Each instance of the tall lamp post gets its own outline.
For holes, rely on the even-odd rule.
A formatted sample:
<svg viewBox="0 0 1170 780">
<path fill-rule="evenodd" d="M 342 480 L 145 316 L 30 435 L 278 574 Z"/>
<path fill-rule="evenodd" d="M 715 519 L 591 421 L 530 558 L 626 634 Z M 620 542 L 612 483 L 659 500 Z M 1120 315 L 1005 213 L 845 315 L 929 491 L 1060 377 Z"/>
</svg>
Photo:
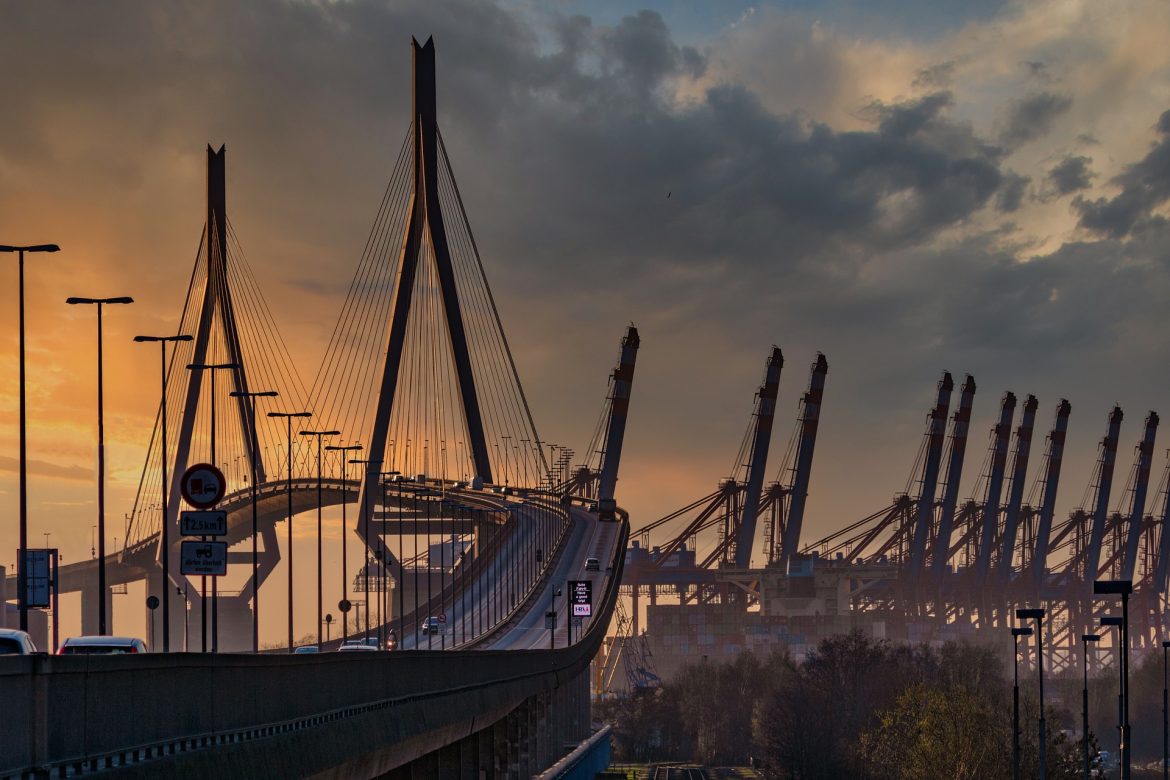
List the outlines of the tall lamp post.
<svg viewBox="0 0 1170 780">
<path fill-rule="evenodd" d="M 1029 627 L 1012 627 L 1011 632 L 1014 642 L 1013 664 L 1014 672 L 1013 699 L 1013 767 L 1012 776 L 1013 780 L 1020 780 L 1020 739 L 1019 684 L 1018 664 L 1019 650 L 1019 637 L 1027 637 L 1033 633 L 1033 629 Z"/>
<path fill-rule="evenodd" d="M 1163 711 L 1163 780 L 1170 778 L 1170 705 L 1170 693 L 1168 683 L 1168 674 L 1169 676 L 1167 651 L 1170 650 L 1170 641 L 1162 640 L 1164 667 Z"/>
<path fill-rule="evenodd" d="M 162 484 L 161 497 L 161 526 L 160 533 L 163 580 L 160 590 L 163 612 L 163 652 L 170 652 L 170 602 L 171 596 L 169 589 L 171 582 L 169 577 L 170 569 L 169 565 L 170 555 L 168 519 L 168 501 L 169 483 L 167 471 L 167 381 L 166 346 L 168 342 L 175 343 L 192 341 L 193 336 L 180 334 L 172 336 L 147 336 L 141 335 L 133 337 L 136 343 L 160 343 L 162 391 L 160 414 L 161 445 L 160 456 Z"/>
<path fill-rule="evenodd" d="M 321 638 L 321 626 L 323 618 L 322 558 L 322 520 L 323 498 L 322 463 L 322 437 L 339 435 L 340 431 L 330 430 L 328 431 L 300 431 L 300 435 L 316 437 L 317 446 L 317 616 L 317 642 L 319 649 L 322 643 Z"/>
<path fill-rule="evenodd" d="M 256 420 L 256 397 L 278 397 L 277 391 L 231 391 L 230 397 L 245 398 L 250 402 L 251 454 L 250 460 L 251 474 L 252 536 L 253 642 L 252 653 L 258 653 L 259 640 L 258 597 L 258 545 L 257 474 L 258 440 Z"/>
<path fill-rule="evenodd" d="M 1047 762 L 1046 727 L 1044 699 L 1043 651 L 1042 622 L 1046 612 L 1043 608 L 1016 609 L 1016 618 L 1022 620 L 1034 619 L 1036 624 L 1035 631 L 1037 654 L 1037 664 L 1039 683 L 1039 719 L 1038 723 L 1039 737 L 1039 780 L 1047 780 Z"/>
<path fill-rule="evenodd" d="M 98 427 L 98 591 L 99 598 L 98 625 L 98 635 L 108 635 L 108 623 L 106 589 L 105 532 L 105 466 L 104 443 L 104 393 L 102 315 L 102 305 L 133 304 L 133 299 L 127 296 L 105 298 L 69 297 L 65 302 L 70 305 L 91 304 L 97 307 Z"/>
<path fill-rule="evenodd" d="M 342 468 L 342 557 L 341 564 L 343 587 L 340 605 L 348 602 L 347 558 L 347 528 L 346 509 L 348 494 L 348 487 L 346 483 L 348 472 L 348 464 L 344 459 L 343 453 Z M 333 451 L 342 453 L 349 452 L 354 452 L 362 450 L 362 444 L 339 446 L 330 445 L 325 447 L 325 451 Z M 342 619 L 343 641 L 348 640 L 348 607 L 342 610 Z"/>
<path fill-rule="evenodd" d="M 0 253 L 18 253 L 19 342 L 19 552 L 17 569 L 18 591 L 19 627 L 23 631 L 28 631 L 28 612 L 26 579 L 27 537 L 27 486 L 25 338 L 24 275 L 24 253 L 54 253 L 59 251 L 59 246 L 54 243 L 41 245 L 19 246 L 0 245 Z"/>
<path fill-rule="evenodd" d="M 210 462 L 218 467 L 217 461 L 216 432 L 216 371 L 221 370 L 235 370 L 239 368 L 239 364 L 232 362 L 213 364 L 188 364 L 186 369 L 194 371 L 210 371 L 210 389 L 211 393 L 210 408 Z M 211 637 L 212 653 L 218 653 L 218 577 L 212 577 L 212 614 Z M 202 651 L 206 652 L 207 637 L 206 576 L 204 576 L 201 591 L 202 602 L 201 606 L 202 620 Z"/>
<path fill-rule="evenodd" d="M 270 418 L 285 418 L 287 425 L 287 469 L 286 473 L 288 521 L 288 653 L 292 654 L 294 647 L 293 583 L 293 527 L 292 484 L 292 422 L 294 418 L 311 418 L 313 413 L 306 411 L 301 412 L 270 412 L 266 415 Z"/>
<path fill-rule="evenodd" d="M 1118 640 L 1116 645 L 1118 652 L 1118 661 L 1119 683 L 1117 701 L 1117 712 L 1116 729 L 1119 741 L 1118 758 L 1120 760 L 1121 751 L 1120 746 L 1124 716 L 1123 712 L 1124 704 L 1123 682 L 1124 678 L 1120 658 L 1120 632 L 1123 625 L 1123 620 L 1121 616 L 1104 616 L 1101 620 L 1101 626 L 1109 628 L 1116 628 L 1118 632 Z"/>
<path fill-rule="evenodd" d="M 1090 780 L 1091 764 L 1089 737 L 1089 707 L 1087 670 L 1088 666 L 1088 647 L 1089 643 L 1098 644 L 1101 636 L 1097 634 L 1082 634 L 1083 683 L 1082 698 L 1082 731 L 1084 780 Z"/>
<path fill-rule="evenodd" d="M 1093 587 L 1095 595 L 1102 596 L 1117 595 L 1121 597 L 1122 607 L 1122 621 L 1120 627 L 1121 718 L 1121 780 L 1131 780 L 1132 767 L 1131 744 L 1131 730 L 1129 720 L 1129 681 L 1128 638 L 1128 600 L 1133 591 L 1132 580 L 1096 580 Z"/>
</svg>

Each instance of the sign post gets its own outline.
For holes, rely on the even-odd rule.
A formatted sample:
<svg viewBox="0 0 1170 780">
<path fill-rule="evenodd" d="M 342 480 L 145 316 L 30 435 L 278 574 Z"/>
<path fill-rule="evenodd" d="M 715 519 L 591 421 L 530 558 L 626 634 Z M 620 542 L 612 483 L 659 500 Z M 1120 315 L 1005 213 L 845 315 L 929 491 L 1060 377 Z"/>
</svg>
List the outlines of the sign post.
<svg viewBox="0 0 1170 780">
<path fill-rule="evenodd" d="M 181 513 L 180 533 L 184 536 L 200 536 L 204 546 L 197 551 L 201 553 L 197 561 L 193 556 L 189 561 L 193 565 L 191 574 L 201 574 L 200 592 L 202 637 L 201 648 L 204 653 L 207 649 L 207 576 L 217 577 L 226 574 L 226 544 L 221 542 L 209 542 L 207 537 L 227 535 L 226 512 L 195 511 Z M 210 510 L 221 501 L 226 491 L 226 477 L 214 464 L 198 463 L 189 467 L 182 476 L 180 486 L 182 497 L 189 505 L 199 510 Z M 213 586 L 212 607 L 212 651 L 218 651 L 218 588 Z M 185 540 L 182 544 L 183 575 L 189 575 L 186 566 L 188 544 Z M 222 555 L 222 565 L 217 565 L 214 572 L 206 571 L 214 559 L 217 563 Z M 192 547 L 192 557 L 197 549 Z"/>
<path fill-rule="evenodd" d="M 592 581 L 588 580 L 568 581 L 570 605 L 570 616 L 574 619 L 583 619 L 592 616 Z M 574 620 L 568 624 L 569 642 L 571 644 L 571 633 Z"/>
<path fill-rule="evenodd" d="M 209 576 L 222 576 L 226 574 L 227 562 L 227 544 L 222 542 L 195 540 L 186 540 L 181 543 L 181 574 L 188 576 L 196 575 Z"/>
</svg>

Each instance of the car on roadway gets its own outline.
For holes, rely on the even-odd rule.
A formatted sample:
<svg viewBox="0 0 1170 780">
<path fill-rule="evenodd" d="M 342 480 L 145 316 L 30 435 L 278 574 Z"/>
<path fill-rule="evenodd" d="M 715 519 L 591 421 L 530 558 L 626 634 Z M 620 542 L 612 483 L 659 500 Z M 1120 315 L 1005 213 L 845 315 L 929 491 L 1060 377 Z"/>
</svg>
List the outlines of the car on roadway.
<svg viewBox="0 0 1170 780">
<path fill-rule="evenodd" d="M 348 640 L 338 648 L 338 652 L 378 652 L 378 647 L 370 645 L 360 640 Z"/>
<path fill-rule="evenodd" d="M 319 652 L 319 648 L 315 645 L 306 645 L 302 646 L 299 646 L 294 649 L 294 654 L 316 654 Z"/>
<path fill-rule="evenodd" d="M 425 620 L 421 626 L 421 632 L 423 636 L 434 635 L 439 635 L 442 631 L 442 627 L 441 622 L 438 616 L 430 616 Z"/>
<path fill-rule="evenodd" d="M 29 655 L 37 653 L 35 645 L 27 632 L 14 629 L 0 629 L 0 655 Z"/>
<path fill-rule="evenodd" d="M 593 557 L 590 557 L 585 559 L 585 572 L 600 572 L 600 563 L 598 559 Z"/>
<path fill-rule="evenodd" d="M 132 637 L 100 636 L 67 637 L 58 650 L 58 655 L 102 655 L 141 654 L 149 652 L 143 640 Z"/>
</svg>

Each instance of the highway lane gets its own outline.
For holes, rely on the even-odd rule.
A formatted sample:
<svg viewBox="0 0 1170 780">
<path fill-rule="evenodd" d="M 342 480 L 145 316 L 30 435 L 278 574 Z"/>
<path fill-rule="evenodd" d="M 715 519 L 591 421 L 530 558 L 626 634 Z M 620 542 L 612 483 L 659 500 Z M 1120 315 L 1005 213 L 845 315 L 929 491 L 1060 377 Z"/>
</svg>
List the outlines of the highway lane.
<svg viewBox="0 0 1170 780">
<path fill-rule="evenodd" d="M 536 649 L 548 647 L 553 643 L 560 648 L 567 642 L 570 613 L 567 585 L 568 580 L 588 580 L 593 583 L 592 590 L 595 604 L 607 586 L 610 574 L 607 570 L 613 560 L 619 527 L 618 523 L 599 521 L 596 514 L 579 508 L 573 508 L 574 530 L 551 577 L 546 578 L 530 609 L 515 624 L 496 639 L 486 644 L 484 649 Z M 550 632 L 545 626 L 545 613 L 555 608 L 557 615 L 555 638 L 550 639 Z M 585 571 L 586 558 L 597 558 L 601 566 L 598 572 Z M 573 627 L 573 637 L 579 636 L 588 628 L 590 619 L 585 618 L 580 627 Z M 553 598 L 556 589 L 561 589 L 561 596 Z"/>
<path fill-rule="evenodd" d="M 508 574 L 529 563 L 526 559 L 533 548 L 529 543 L 538 529 L 531 507 L 519 502 L 509 502 L 507 506 L 518 524 L 511 540 L 499 554 L 494 564 L 473 581 L 467 584 L 446 611 L 446 622 L 438 635 L 422 636 L 419 626 L 405 626 L 406 637 L 400 637 L 400 649 L 451 649 L 462 645 L 465 638 L 469 647 L 497 650 L 544 648 L 550 645 L 549 631 L 545 626 L 545 613 L 555 604 L 557 616 L 556 646 L 562 647 L 566 644 L 569 613 L 567 583 L 570 579 L 593 581 L 594 601 L 598 600 L 608 583 L 607 569 L 613 560 L 620 524 L 599 521 L 595 513 L 575 505 L 570 511 L 573 523 L 552 573 L 538 584 L 534 595 L 510 621 L 510 625 L 487 640 L 473 641 L 474 631 L 486 617 L 474 614 L 479 606 L 493 603 L 492 615 L 505 614 L 511 607 L 511 596 L 521 601 L 525 594 L 517 592 Z M 601 571 L 585 572 L 585 560 L 591 557 L 599 559 Z M 586 618 L 582 625 L 573 629 L 574 637 L 579 635 L 590 625 Z M 557 588 L 562 594 L 554 599 L 552 595 Z"/>
</svg>

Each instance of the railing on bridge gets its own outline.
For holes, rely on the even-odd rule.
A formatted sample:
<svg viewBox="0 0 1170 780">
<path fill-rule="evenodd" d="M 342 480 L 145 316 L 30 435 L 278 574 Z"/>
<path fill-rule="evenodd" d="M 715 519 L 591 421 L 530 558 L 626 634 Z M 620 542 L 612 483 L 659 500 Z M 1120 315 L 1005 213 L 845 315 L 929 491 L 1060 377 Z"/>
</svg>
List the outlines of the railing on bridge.
<svg viewBox="0 0 1170 780">
<path fill-rule="evenodd" d="M 597 616 L 574 645 L 553 650 L 474 651 L 276 656 L 183 654 L 124 656 L 41 656 L 0 658 L 0 701 L 4 701 L 4 739 L 0 741 L 0 778 L 31 772 L 71 774 L 150 761 L 189 762 L 204 769 L 217 765 L 224 776 L 268 776 L 293 760 L 301 773 L 319 772 L 352 758 L 346 750 L 382 750 L 391 766 L 409 761 L 436 747 L 426 734 L 466 734 L 484 726 L 486 717 L 503 715 L 529 697 L 565 686 L 587 670 L 605 635 L 618 594 L 629 524 L 623 520 L 611 565 L 614 573 L 597 606 Z M 232 750 L 231 767 L 214 763 L 220 749 Z M 377 733 L 381 745 L 360 744 L 356 737 Z"/>
</svg>

